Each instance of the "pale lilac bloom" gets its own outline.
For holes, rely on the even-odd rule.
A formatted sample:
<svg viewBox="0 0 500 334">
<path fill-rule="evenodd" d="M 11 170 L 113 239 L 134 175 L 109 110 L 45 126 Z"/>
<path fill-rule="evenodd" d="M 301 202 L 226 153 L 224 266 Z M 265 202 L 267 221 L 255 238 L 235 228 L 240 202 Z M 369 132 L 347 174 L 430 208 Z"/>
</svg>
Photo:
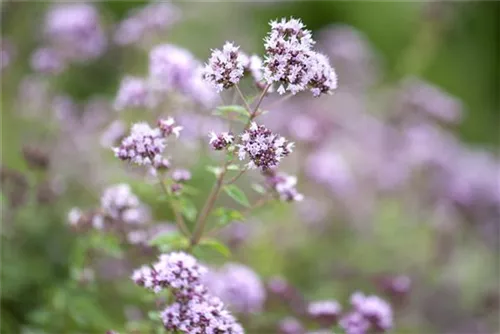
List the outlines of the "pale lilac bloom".
<svg viewBox="0 0 500 334">
<path fill-rule="evenodd" d="M 309 303 L 307 310 L 308 314 L 324 326 L 329 326 L 334 325 L 341 313 L 341 306 L 337 301 L 333 300 L 323 300 L 321 301 L 316 301 Z"/>
<path fill-rule="evenodd" d="M 223 302 L 227 304 L 230 309 L 238 313 L 254 313 L 262 311 L 266 296 L 266 292 L 263 284 L 259 277 L 253 270 L 246 266 L 234 263 L 228 263 L 216 270 L 209 271 L 205 279 L 205 283 L 212 294 L 218 296 Z"/>
<path fill-rule="evenodd" d="M 171 26 L 178 22 L 180 16 L 180 12 L 178 8 L 169 2 L 162 2 L 160 3 L 152 3 L 138 10 L 133 11 L 129 17 L 120 22 L 115 31 L 114 38 L 115 43 L 122 45 L 136 44 L 143 40 L 167 31 Z"/>
<path fill-rule="evenodd" d="M 192 176 L 190 171 L 185 169 L 175 169 L 172 173 L 171 178 L 176 182 L 185 182 L 190 180 Z"/>
<path fill-rule="evenodd" d="M 184 93 L 189 92 L 191 88 L 193 77 L 196 73 L 199 63 L 188 50 L 169 44 L 163 44 L 157 46 L 152 49 L 149 55 L 149 76 L 154 89 L 164 92 L 174 90 Z"/>
<path fill-rule="evenodd" d="M 353 311 L 343 316 L 340 320 L 340 325 L 346 334 L 365 334 L 369 333 L 370 327 L 370 323 L 360 312 Z"/>
<path fill-rule="evenodd" d="M 377 81 L 379 77 L 380 67 L 380 60 L 373 47 L 366 36 L 354 28 L 346 25 L 335 24 L 326 27 L 317 34 L 318 38 L 318 42 L 317 47 L 330 58 L 335 65 L 335 69 L 342 81 L 342 88 L 359 90 L 371 85 Z"/>
<path fill-rule="evenodd" d="M 59 74 L 64 70 L 66 66 L 64 60 L 61 56 L 58 51 L 52 48 L 48 47 L 38 48 L 32 55 L 31 58 L 31 66 L 34 71 L 46 74 Z"/>
<path fill-rule="evenodd" d="M 304 196 L 297 191 L 296 187 L 297 181 L 297 177 L 289 175 L 285 173 L 277 173 L 273 171 L 269 171 L 266 180 L 267 184 L 278 194 L 280 200 L 288 202 L 293 201 L 303 201 Z"/>
<path fill-rule="evenodd" d="M 98 12 L 94 6 L 90 4 L 80 3 L 57 4 L 50 7 L 45 19 L 45 24 L 44 31 L 47 38 L 51 45 L 62 53 L 68 59 L 80 61 L 93 59 L 101 55 L 104 51 L 107 44 L 106 37 L 102 28 Z"/>
<path fill-rule="evenodd" d="M 393 318 L 392 309 L 389 303 L 382 299 L 376 296 L 366 296 L 361 293 L 357 292 L 351 296 L 351 303 L 356 311 L 368 320 L 377 329 L 386 331 L 392 328 L 393 324 Z"/>
<path fill-rule="evenodd" d="M 155 107 L 158 101 L 155 97 L 147 80 L 137 77 L 131 76 L 127 76 L 122 79 L 114 104 L 114 109 L 120 111 L 129 108 L 143 108 L 150 109 Z"/>
<path fill-rule="evenodd" d="M 139 224 L 144 223 L 147 217 L 137 196 L 132 191 L 128 184 L 123 183 L 111 186 L 105 189 L 100 200 L 103 213 L 115 220 L 117 220 L 132 224 Z"/>
<path fill-rule="evenodd" d="M 457 124 L 462 120 L 463 108 L 461 102 L 456 98 L 447 93 L 438 87 L 417 79 L 407 79 L 402 86 L 402 90 L 400 94 L 402 113 L 406 113 L 411 112 L 432 118 L 447 124 Z"/>
<path fill-rule="evenodd" d="M 115 145 L 118 140 L 122 138 L 126 135 L 127 128 L 124 122 L 120 120 L 115 120 L 107 127 L 101 135 L 100 139 L 100 143 L 102 147 L 109 148 Z"/>
<path fill-rule="evenodd" d="M 281 334 L 304 334 L 305 331 L 302 325 L 296 318 L 291 317 L 287 317 L 280 321 L 278 328 L 278 333 Z"/>
</svg>

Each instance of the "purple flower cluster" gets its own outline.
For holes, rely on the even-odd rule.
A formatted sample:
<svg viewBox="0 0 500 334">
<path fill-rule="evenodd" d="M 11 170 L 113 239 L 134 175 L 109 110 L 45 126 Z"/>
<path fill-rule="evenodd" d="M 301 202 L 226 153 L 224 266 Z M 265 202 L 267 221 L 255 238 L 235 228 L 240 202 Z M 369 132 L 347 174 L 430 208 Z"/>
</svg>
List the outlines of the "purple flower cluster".
<svg viewBox="0 0 500 334">
<path fill-rule="evenodd" d="M 240 51 L 245 72 L 244 74 L 249 73 L 253 80 L 256 86 L 261 89 L 264 89 L 266 84 L 264 79 L 263 66 L 263 60 L 257 55 L 248 56 Z"/>
<path fill-rule="evenodd" d="M 115 220 L 119 220 L 128 223 L 144 223 L 144 217 L 138 197 L 132 192 L 130 186 L 127 184 L 118 184 L 107 188 L 106 188 L 102 195 L 100 200 L 103 213 Z"/>
<path fill-rule="evenodd" d="M 124 138 L 120 146 L 113 149 L 116 156 L 122 160 L 128 161 L 140 165 L 147 165 L 159 168 L 170 165 L 162 155 L 166 145 L 166 138 L 171 134 L 178 135 L 181 128 L 175 127 L 173 119 L 159 120 L 159 127 L 155 128 L 151 128 L 147 123 L 137 123 L 132 126 L 131 133 L 128 137 Z"/>
<path fill-rule="evenodd" d="M 131 76 L 127 76 L 122 79 L 114 104 L 114 108 L 119 111 L 128 108 L 144 108 L 149 109 L 154 107 L 157 103 L 157 102 L 149 86 L 149 84 L 146 79 Z"/>
<path fill-rule="evenodd" d="M 250 161 L 247 165 L 249 169 L 258 168 L 264 171 L 277 167 L 281 159 L 291 153 L 293 148 L 293 143 L 287 141 L 285 138 L 272 133 L 269 129 L 262 125 L 257 125 L 254 121 L 249 128 L 241 136 L 241 141 L 243 143 L 239 145 L 239 159 L 242 160 L 249 156 Z"/>
<path fill-rule="evenodd" d="M 210 58 L 204 69 L 203 75 L 205 80 L 211 84 L 215 88 L 218 93 L 237 84 L 244 74 L 245 66 L 244 68 L 245 63 L 249 64 L 248 57 L 239 52 L 239 47 L 230 42 L 226 42 L 221 50 L 217 49 L 213 50 Z"/>
<path fill-rule="evenodd" d="M 162 91 L 166 91 L 175 90 L 183 92 L 188 91 L 191 87 L 191 80 L 199 64 L 193 56 L 188 50 L 169 44 L 163 44 L 155 47 L 150 51 L 149 58 L 149 76 L 155 89 Z"/>
<path fill-rule="evenodd" d="M 256 313 L 262 310 L 266 297 L 266 292 L 263 284 L 259 277 L 253 270 L 246 266 L 234 263 L 228 263 L 217 270 L 211 270 L 205 279 L 205 283 L 209 291 L 214 295 L 218 296 L 223 302 L 227 304 L 230 309 L 238 313 Z"/>
<path fill-rule="evenodd" d="M 90 229 L 105 230 L 116 228 L 120 231 L 129 230 L 141 226 L 147 222 L 149 218 L 149 214 L 147 209 L 133 192 L 128 184 L 117 184 L 107 187 L 103 192 L 100 201 L 100 205 L 97 209 L 84 212 L 78 208 L 71 209 L 68 214 L 68 221 L 70 225 L 79 230 L 86 230 Z"/>
<path fill-rule="evenodd" d="M 230 132 L 223 132 L 219 134 L 217 134 L 214 132 L 210 132 L 209 137 L 210 135 L 209 145 L 215 150 L 222 150 L 230 146 L 234 141 L 234 137 L 232 133 Z"/>
<path fill-rule="evenodd" d="M 268 170 L 266 173 L 266 182 L 278 195 L 281 201 L 287 201 L 285 202 L 296 201 L 303 201 L 303 195 L 298 192 L 296 188 L 297 178 L 294 176 L 289 175 L 285 173 L 278 173 L 272 170 Z"/>
<path fill-rule="evenodd" d="M 132 276 L 133 281 L 137 284 L 153 291 L 157 293 L 164 289 L 172 289 L 176 296 L 181 297 L 193 297 L 198 294 L 204 292 L 204 288 L 201 284 L 201 276 L 206 273 L 206 268 L 198 264 L 195 258 L 185 253 L 179 252 L 174 252 L 167 254 L 163 254 L 159 257 L 159 261 L 151 266 L 145 266 L 135 271 Z"/>
<path fill-rule="evenodd" d="M 45 19 L 45 34 L 49 44 L 62 54 L 64 59 L 71 61 L 83 61 L 93 59 L 101 55 L 105 49 L 107 44 L 106 38 L 103 29 L 102 29 L 98 12 L 93 5 L 80 3 L 62 4 L 53 5 L 49 10 Z"/>
<path fill-rule="evenodd" d="M 119 45 L 125 45 L 136 44 L 159 33 L 163 33 L 179 20 L 180 16 L 180 12 L 178 8 L 172 4 L 167 2 L 162 2 L 160 3 L 153 3 L 133 12 L 117 26 L 114 36 L 114 42 Z"/>
<path fill-rule="evenodd" d="M 177 139 L 180 135 L 180 131 L 184 128 L 181 126 L 177 126 L 175 120 L 171 117 L 170 117 L 166 119 L 162 119 L 158 120 L 158 127 L 164 137 L 167 137 L 173 134 Z"/>
<path fill-rule="evenodd" d="M 158 262 L 150 266 L 145 266 L 135 271 L 132 276 L 132 280 L 137 284 L 158 293 L 164 289 L 169 289 L 175 297 L 175 302 L 164 309 L 161 315 L 165 328 L 169 331 L 176 331 L 184 333 L 219 333 L 236 334 L 243 333 L 243 329 L 226 309 L 221 301 L 208 293 L 206 288 L 202 283 L 202 277 L 206 271 L 204 267 L 198 264 L 195 258 L 185 253 L 178 252 L 161 255 Z"/>
<path fill-rule="evenodd" d="M 305 29 L 305 25 L 299 20 L 293 18 L 289 20 L 274 21 L 270 22 L 271 30 L 265 40 L 265 44 L 266 56 L 264 62 L 264 76 L 268 84 L 279 83 L 278 93 L 283 94 L 287 91 L 295 94 L 308 88 L 310 88 L 314 96 L 318 96 L 323 93 L 329 93 L 337 88 L 337 77 L 335 71 L 329 64 L 327 57 L 312 50 L 313 45 L 315 44 L 310 31 Z"/>
<path fill-rule="evenodd" d="M 174 91 L 188 98 L 201 105 L 208 106 L 212 106 L 216 98 L 216 92 L 208 83 L 203 80 L 203 70 L 201 65 L 188 50 L 169 44 L 163 44 L 157 46 L 152 49 L 149 55 L 149 79 L 153 90 L 162 93 L 170 92 Z"/>
<path fill-rule="evenodd" d="M 372 330 L 380 332 L 385 332 L 392 328 L 393 324 L 393 318 L 392 309 L 389 303 L 376 296 L 366 296 L 358 292 L 351 295 L 351 304 L 354 308 L 340 319 L 340 325 L 346 332 L 346 334 L 364 334 L 369 332 Z"/>
<path fill-rule="evenodd" d="M 166 329 L 169 331 L 179 332 L 188 334 L 195 333 L 208 333 L 235 334 L 240 334 L 244 333 L 243 327 L 237 323 L 235 319 L 224 307 L 223 303 L 216 297 L 208 297 L 210 298 L 193 299 L 185 303 L 176 302 L 165 309 L 161 314 L 162 319 Z"/>
</svg>

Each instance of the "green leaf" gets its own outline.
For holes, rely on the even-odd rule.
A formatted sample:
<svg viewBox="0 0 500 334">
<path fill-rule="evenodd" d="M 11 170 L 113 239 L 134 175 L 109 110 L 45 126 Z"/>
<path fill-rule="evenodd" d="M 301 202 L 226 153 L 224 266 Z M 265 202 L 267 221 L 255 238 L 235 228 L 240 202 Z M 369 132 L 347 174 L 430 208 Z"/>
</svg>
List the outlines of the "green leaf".
<svg viewBox="0 0 500 334">
<path fill-rule="evenodd" d="M 257 193 L 264 194 L 267 192 L 266 188 L 259 184 L 252 184 L 252 186 L 251 186 L 253 190 L 257 192 Z"/>
<path fill-rule="evenodd" d="M 250 208 L 250 204 L 244 192 L 235 185 L 231 184 L 232 185 L 227 185 L 224 187 L 224 191 L 233 199 L 242 205 Z"/>
<path fill-rule="evenodd" d="M 215 239 L 202 239 L 199 244 L 199 246 L 204 246 L 211 249 L 224 256 L 225 257 L 230 257 L 231 253 L 230 249 L 225 245 L 219 241 Z"/>
<path fill-rule="evenodd" d="M 230 105 L 226 106 L 220 106 L 215 110 L 214 114 L 225 115 L 227 115 L 233 113 L 238 114 L 244 116 L 248 118 L 249 114 L 249 113 L 245 107 L 238 105 Z"/>
<path fill-rule="evenodd" d="M 176 249 L 182 249 L 188 246 L 189 242 L 186 237 L 177 231 L 175 231 L 168 233 L 163 233 L 157 236 L 149 241 L 149 245 L 158 247 L 162 252 L 167 252 Z"/>
<path fill-rule="evenodd" d="M 179 201 L 181 211 L 182 215 L 188 219 L 189 221 L 193 221 L 196 219 L 198 211 L 196 205 L 190 200 L 184 197 L 181 197 Z"/>
<path fill-rule="evenodd" d="M 244 217 L 242 213 L 237 210 L 220 207 L 221 208 L 217 208 L 214 212 L 214 216 L 218 217 L 217 224 L 217 226 L 222 227 L 226 226 L 232 222 L 235 221 L 240 221 L 244 220 Z"/>
<path fill-rule="evenodd" d="M 239 121 L 243 123 L 247 122 L 249 118 L 249 114 L 247 110 L 243 107 L 239 105 L 231 105 L 229 106 L 221 106 L 216 109 L 213 113 L 215 115 L 220 116 L 226 119 Z"/>
</svg>

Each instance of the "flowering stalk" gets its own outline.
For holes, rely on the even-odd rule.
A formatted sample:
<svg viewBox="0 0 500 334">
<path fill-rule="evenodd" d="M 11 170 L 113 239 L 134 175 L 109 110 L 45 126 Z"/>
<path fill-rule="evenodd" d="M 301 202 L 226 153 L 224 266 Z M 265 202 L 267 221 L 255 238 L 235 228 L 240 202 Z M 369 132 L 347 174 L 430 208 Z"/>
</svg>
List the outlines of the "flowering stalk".
<svg viewBox="0 0 500 334">
<path fill-rule="evenodd" d="M 197 245 L 203 235 L 207 219 L 214 206 L 216 200 L 224 183 L 224 179 L 228 166 L 232 163 L 233 159 L 231 158 L 226 162 L 222 168 L 222 170 L 217 177 L 216 183 L 208 197 L 196 223 L 195 230 L 191 238 L 189 250 L 190 250 Z M 271 84 L 268 84 L 261 94 L 253 110 L 251 110 L 243 95 L 237 85 L 234 85 L 245 103 L 250 115 L 249 119 L 243 131 L 248 130 L 252 122 L 255 118 L 265 95 Z M 241 143 L 241 138 L 239 138 L 238 143 Z M 240 175 L 244 173 L 240 173 Z"/>
</svg>

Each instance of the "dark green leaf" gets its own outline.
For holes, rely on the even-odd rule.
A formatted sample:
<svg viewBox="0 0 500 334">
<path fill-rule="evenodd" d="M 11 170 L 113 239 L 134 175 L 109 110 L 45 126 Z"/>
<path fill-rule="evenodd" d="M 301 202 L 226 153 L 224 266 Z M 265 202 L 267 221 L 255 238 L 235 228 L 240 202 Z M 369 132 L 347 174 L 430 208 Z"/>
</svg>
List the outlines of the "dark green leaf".
<svg viewBox="0 0 500 334">
<path fill-rule="evenodd" d="M 239 203 L 247 207 L 250 207 L 250 204 L 246 196 L 243 191 L 236 186 L 237 185 L 231 184 L 233 185 L 227 185 L 224 187 L 224 191 L 233 199 Z"/>
</svg>

